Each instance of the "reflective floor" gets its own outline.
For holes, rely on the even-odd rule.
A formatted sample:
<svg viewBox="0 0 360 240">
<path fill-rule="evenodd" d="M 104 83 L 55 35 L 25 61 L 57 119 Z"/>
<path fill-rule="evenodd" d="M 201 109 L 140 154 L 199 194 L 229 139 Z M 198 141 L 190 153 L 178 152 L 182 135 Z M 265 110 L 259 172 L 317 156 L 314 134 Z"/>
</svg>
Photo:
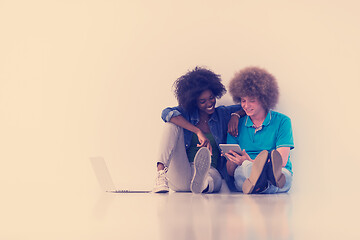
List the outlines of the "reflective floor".
<svg viewBox="0 0 360 240">
<path fill-rule="evenodd" d="M 344 203 L 338 202 L 326 196 L 322 199 L 292 194 L 262 195 L 249 195 L 225 193 L 219 194 L 196 195 L 189 193 L 177 193 L 173 192 L 169 194 L 107 194 L 100 197 L 93 210 L 93 219 L 91 228 L 94 234 L 92 239 L 100 239 L 105 236 L 109 239 L 119 239 L 125 236 L 129 239 L 269 239 L 316 239 L 320 238 L 335 239 L 359 239 L 360 235 L 356 225 L 357 220 L 355 212 L 351 213 L 351 208 Z"/>
<path fill-rule="evenodd" d="M 16 195 L 3 195 L 0 220 L 2 228 L 0 232 L 0 239 L 60 239 L 88 239 L 92 240 L 133 239 L 157 239 L 161 240 L 174 239 L 302 239 L 360 239 L 358 223 L 359 209 L 359 197 L 355 194 L 307 193 L 290 192 L 289 194 L 265 195 L 249 195 L 225 193 L 196 195 L 189 193 L 180 193 L 172 192 L 168 194 L 138 193 L 102 193 L 97 187 L 95 191 L 68 191 L 45 190 L 41 193 L 24 190 Z"/>
</svg>

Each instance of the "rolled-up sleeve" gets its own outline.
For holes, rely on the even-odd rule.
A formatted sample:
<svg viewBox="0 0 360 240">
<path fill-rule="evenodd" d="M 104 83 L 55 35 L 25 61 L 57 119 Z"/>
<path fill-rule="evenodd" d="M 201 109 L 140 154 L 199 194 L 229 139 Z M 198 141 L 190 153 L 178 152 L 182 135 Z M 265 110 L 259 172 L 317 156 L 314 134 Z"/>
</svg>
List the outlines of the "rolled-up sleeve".
<svg viewBox="0 0 360 240">
<path fill-rule="evenodd" d="M 169 108 L 165 108 L 162 112 L 161 117 L 162 118 L 164 122 L 169 122 L 172 117 L 175 117 L 183 114 L 181 113 L 179 108 L 177 107 L 167 107 Z"/>
</svg>

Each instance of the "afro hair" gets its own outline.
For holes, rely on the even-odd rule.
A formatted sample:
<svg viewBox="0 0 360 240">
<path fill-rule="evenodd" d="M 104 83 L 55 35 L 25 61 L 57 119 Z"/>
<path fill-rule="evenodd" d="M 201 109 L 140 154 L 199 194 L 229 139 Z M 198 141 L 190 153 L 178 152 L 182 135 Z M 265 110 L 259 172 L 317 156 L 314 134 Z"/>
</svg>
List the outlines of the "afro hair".
<svg viewBox="0 0 360 240">
<path fill-rule="evenodd" d="M 229 91 L 233 98 L 234 102 L 240 103 L 242 97 L 255 97 L 259 100 L 266 111 L 273 109 L 276 105 L 278 101 L 279 95 L 279 91 L 277 82 L 274 76 L 268 72 L 264 69 L 256 67 L 248 67 L 238 71 L 230 82 Z"/>
<path fill-rule="evenodd" d="M 178 101 L 180 107 L 181 107 L 186 111 L 191 112 L 197 109 L 197 100 L 203 91 L 207 90 L 211 90 L 215 97 L 219 99 L 223 96 L 226 92 L 225 86 L 221 82 L 220 74 L 219 76 L 212 71 L 202 67 L 197 67 L 179 78 L 175 81 L 173 86 L 175 95 Z"/>
</svg>

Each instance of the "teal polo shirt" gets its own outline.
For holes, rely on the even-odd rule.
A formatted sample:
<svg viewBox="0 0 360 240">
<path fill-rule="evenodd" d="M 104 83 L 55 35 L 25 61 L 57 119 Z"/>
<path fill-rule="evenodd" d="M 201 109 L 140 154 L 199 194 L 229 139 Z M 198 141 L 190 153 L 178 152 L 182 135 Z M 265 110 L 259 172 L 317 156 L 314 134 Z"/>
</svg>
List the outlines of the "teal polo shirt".
<svg viewBox="0 0 360 240">
<path fill-rule="evenodd" d="M 256 130 L 253 123 L 249 115 L 239 119 L 239 132 L 238 137 L 234 137 L 229 134 L 227 136 L 227 143 L 232 144 L 239 144 L 241 148 L 246 150 L 251 159 L 255 159 L 258 154 L 263 150 L 266 150 L 270 152 L 275 149 L 282 147 L 290 147 L 290 150 L 294 148 L 293 134 L 292 129 L 291 122 L 290 118 L 283 114 L 270 110 L 267 115 L 261 127 Z M 292 164 L 290 160 L 290 153 L 289 158 L 285 167 L 287 169 L 292 173 Z"/>
</svg>

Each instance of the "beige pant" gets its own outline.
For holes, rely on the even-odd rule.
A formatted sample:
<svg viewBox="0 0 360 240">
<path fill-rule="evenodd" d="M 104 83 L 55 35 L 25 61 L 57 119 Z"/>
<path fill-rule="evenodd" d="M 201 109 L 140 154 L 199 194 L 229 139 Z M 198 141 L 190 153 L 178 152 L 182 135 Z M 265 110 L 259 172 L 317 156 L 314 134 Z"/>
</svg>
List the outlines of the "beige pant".
<svg viewBox="0 0 360 240">
<path fill-rule="evenodd" d="M 169 182 L 169 186 L 172 190 L 177 191 L 190 191 L 190 185 L 194 172 L 194 168 L 193 164 L 189 162 L 186 152 L 184 141 L 184 137 L 183 128 L 180 127 L 172 123 L 166 122 L 160 146 L 160 150 L 158 162 L 164 164 L 168 169 L 167 175 Z M 214 167 L 210 167 L 208 174 L 205 180 L 207 184 L 204 185 L 209 186 L 209 192 L 217 192 L 220 190 L 222 183 L 222 179 L 220 174 Z"/>
</svg>

